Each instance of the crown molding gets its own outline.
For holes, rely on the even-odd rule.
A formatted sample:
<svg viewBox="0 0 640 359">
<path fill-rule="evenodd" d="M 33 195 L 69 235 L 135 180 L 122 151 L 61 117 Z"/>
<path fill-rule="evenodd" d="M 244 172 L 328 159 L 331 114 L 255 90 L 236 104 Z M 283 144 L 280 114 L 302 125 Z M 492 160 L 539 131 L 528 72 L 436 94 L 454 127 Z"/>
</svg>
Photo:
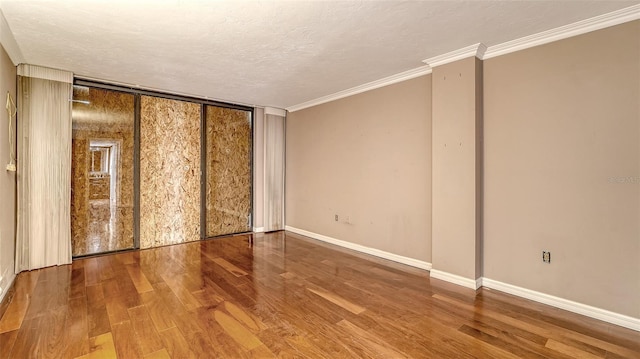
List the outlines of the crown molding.
<svg viewBox="0 0 640 359">
<path fill-rule="evenodd" d="M 378 80 L 295 105 L 285 108 L 290 112 L 296 111 L 356 94 L 431 73 L 434 67 L 473 56 L 483 60 L 517 51 L 601 29 L 640 19 L 640 4 L 622 9 L 588 19 L 503 43 L 487 47 L 480 43 L 427 59 L 422 61 L 427 65 Z"/>
<path fill-rule="evenodd" d="M 427 65 L 422 66 L 387 77 L 345 90 L 292 106 L 286 108 L 287 111 L 292 112 L 343 98 L 371 90 L 426 75 L 431 73 L 431 67 Z"/>
<path fill-rule="evenodd" d="M 588 19 L 580 21 L 574 23 L 527 36 L 514 40 L 488 47 L 487 51 L 481 59 L 487 59 L 541 45 L 583 34 L 608 27 L 618 25 L 623 23 L 640 19 L 640 4 L 639 4 Z"/>
<path fill-rule="evenodd" d="M 432 68 L 466 58 L 475 56 L 482 59 L 487 49 L 485 45 L 481 43 L 476 44 L 472 45 L 437 56 L 424 60 L 423 59 L 423 63 L 428 64 Z"/>
<path fill-rule="evenodd" d="M 278 108 L 270 107 L 264 107 L 264 114 L 267 115 L 273 115 L 282 117 L 286 117 L 286 110 Z"/>
</svg>

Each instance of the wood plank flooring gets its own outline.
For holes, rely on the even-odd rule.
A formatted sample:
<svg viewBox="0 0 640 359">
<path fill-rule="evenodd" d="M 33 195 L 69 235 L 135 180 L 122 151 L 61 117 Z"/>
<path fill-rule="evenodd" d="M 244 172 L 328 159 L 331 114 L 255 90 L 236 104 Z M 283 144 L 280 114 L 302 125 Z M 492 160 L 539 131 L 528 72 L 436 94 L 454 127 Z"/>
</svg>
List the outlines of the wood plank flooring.
<svg viewBox="0 0 640 359">
<path fill-rule="evenodd" d="M 286 232 L 262 235 L 245 235 L 75 260 L 71 265 L 21 273 L 16 280 L 15 293 L 0 321 L 0 358 L 356 358 L 640 358 L 640 333 L 488 289 L 474 291 L 431 278 L 428 272 L 342 249 Z"/>
</svg>

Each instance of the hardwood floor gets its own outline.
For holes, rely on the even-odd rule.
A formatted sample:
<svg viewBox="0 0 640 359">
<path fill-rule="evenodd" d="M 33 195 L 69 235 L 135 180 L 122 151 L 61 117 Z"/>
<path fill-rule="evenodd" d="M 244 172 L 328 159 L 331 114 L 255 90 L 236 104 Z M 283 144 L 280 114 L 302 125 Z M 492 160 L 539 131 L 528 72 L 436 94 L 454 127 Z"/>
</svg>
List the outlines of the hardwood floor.
<svg viewBox="0 0 640 359">
<path fill-rule="evenodd" d="M 427 272 L 317 242 L 291 233 L 280 232 L 263 235 L 239 236 L 76 260 L 70 265 L 20 273 L 15 284 L 15 294 L 0 322 L 0 358 L 305 358 L 518 358 L 640 358 L 640 333 L 488 289 L 474 291 L 431 278 Z"/>
</svg>

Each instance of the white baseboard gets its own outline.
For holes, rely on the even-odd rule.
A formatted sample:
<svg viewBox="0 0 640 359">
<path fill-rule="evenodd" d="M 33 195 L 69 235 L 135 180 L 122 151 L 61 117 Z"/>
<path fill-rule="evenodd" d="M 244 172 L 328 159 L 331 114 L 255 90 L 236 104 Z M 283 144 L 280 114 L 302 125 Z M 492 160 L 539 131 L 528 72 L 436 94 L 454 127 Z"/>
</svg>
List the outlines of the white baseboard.
<svg viewBox="0 0 640 359">
<path fill-rule="evenodd" d="M 258 233 L 263 233 L 264 231 L 264 227 L 253 227 L 253 232 Z"/>
<path fill-rule="evenodd" d="M 430 269 L 430 277 L 442 280 L 465 287 L 476 290 L 482 286 L 482 277 L 475 280 L 457 275 L 435 269 Z"/>
<path fill-rule="evenodd" d="M 285 230 L 301 235 L 332 244 L 360 252 L 389 260 L 414 267 L 426 270 L 431 270 L 431 263 L 391 253 L 377 249 L 341 240 L 315 233 L 289 226 L 285 226 Z"/>
<path fill-rule="evenodd" d="M 360 252 L 422 269 L 429 270 L 431 277 L 473 289 L 477 289 L 483 286 L 562 309 L 589 317 L 634 330 L 640 331 L 640 318 L 636 318 L 554 296 L 490 279 L 482 277 L 475 280 L 431 268 L 432 264 L 427 262 L 414 259 L 330 237 L 289 226 L 285 226 L 285 230 L 301 235 Z M 253 232 L 258 232 L 256 227 Z"/>
<path fill-rule="evenodd" d="M 640 331 L 640 318 L 636 318 L 617 313 L 591 306 L 554 296 L 524 288 L 486 278 L 482 278 L 482 286 L 497 290 L 555 307 L 610 323 L 634 330 Z"/>
</svg>

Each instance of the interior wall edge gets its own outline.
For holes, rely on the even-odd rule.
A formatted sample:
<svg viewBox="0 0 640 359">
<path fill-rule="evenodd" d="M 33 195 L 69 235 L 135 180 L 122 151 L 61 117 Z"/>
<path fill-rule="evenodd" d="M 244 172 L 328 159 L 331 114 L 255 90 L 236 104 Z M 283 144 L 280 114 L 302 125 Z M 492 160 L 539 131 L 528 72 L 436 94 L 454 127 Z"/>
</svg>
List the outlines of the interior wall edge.
<svg viewBox="0 0 640 359">
<path fill-rule="evenodd" d="M 0 113 L 0 163 L 2 167 L 0 174 L 0 196 L 4 204 L 0 208 L 0 304 L 5 299 L 16 278 L 15 257 L 15 247 L 17 224 L 17 204 L 16 200 L 17 186 L 17 177 L 15 171 L 5 171 L 5 166 L 11 163 L 17 165 L 17 125 L 16 116 L 12 116 L 12 128 L 9 132 L 9 112 L 3 109 Z M 3 44 L 0 48 L 0 93 L 5 101 L 8 93 L 12 97 L 13 103 L 17 105 L 17 69 Z M 15 140 L 10 148 L 10 138 Z"/>
<path fill-rule="evenodd" d="M 5 304 L 4 302 L 5 298 L 14 286 L 15 282 L 16 277 L 17 279 L 17 274 L 15 274 L 13 270 L 10 270 L 9 273 L 8 281 L 4 278 L 2 279 L 8 282 L 8 284 L 6 288 L 2 288 L 2 292 L 0 294 L 0 317 L 1 319 L 4 314 L 2 309 Z"/>
<path fill-rule="evenodd" d="M 432 264 L 428 262 L 391 253 L 374 248 L 361 245 L 316 233 L 290 226 L 285 225 L 285 230 L 294 233 L 317 240 L 325 242 L 362 253 L 371 255 L 413 267 L 429 271 L 432 267 Z"/>
</svg>

